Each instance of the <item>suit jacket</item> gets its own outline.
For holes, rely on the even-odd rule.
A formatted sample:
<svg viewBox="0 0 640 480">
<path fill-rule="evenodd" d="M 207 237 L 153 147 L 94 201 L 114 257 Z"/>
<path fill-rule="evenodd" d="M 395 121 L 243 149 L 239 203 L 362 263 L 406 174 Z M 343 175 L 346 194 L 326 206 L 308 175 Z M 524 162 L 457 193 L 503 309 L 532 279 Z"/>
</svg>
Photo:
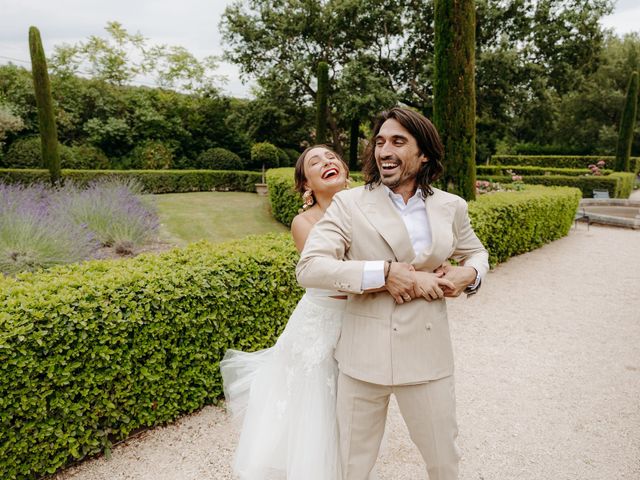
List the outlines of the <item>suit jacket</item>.
<svg viewBox="0 0 640 480">
<path fill-rule="evenodd" d="M 433 271 L 450 257 L 473 267 L 483 276 L 488 270 L 488 254 L 470 226 L 466 203 L 462 198 L 437 189 L 425 202 L 432 235 L 432 245 L 416 255 L 402 218 L 390 199 L 386 188 L 379 186 L 372 189 L 361 187 L 343 191 L 335 195 L 323 218 L 315 225 L 308 237 L 296 270 L 298 281 L 304 287 L 340 290 L 349 293 L 341 334 L 335 353 L 341 371 L 353 378 L 380 385 L 401 385 L 423 383 L 453 374 L 453 358 L 445 299 L 429 302 L 421 298 L 400 305 L 386 292 L 362 294 L 363 263 L 368 260 L 390 260 L 412 264 L 416 270 Z"/>
</svg>

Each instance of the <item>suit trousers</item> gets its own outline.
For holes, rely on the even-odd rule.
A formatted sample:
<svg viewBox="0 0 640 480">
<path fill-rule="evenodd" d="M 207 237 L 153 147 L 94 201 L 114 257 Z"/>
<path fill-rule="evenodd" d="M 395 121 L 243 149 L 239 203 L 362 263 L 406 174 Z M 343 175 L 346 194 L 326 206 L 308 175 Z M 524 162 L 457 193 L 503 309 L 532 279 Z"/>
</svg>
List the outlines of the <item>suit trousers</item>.
<svg viewBox="0 0 640 480">
<path fill-rule="evenodd" d="M 376 461 L 384 431 L 390 395 L 394 394 L 412 440 L 419 450 L 426 464 L 429 480 L 457 480 L 460 454 L 456 442 L 458 432 L 456 420 L 454 382 L 453 376 L 419 384 L 395 386 L 378 385 L 358 380 L 340 372 L 338 380 L 337 403 L 337 412 L 343 480 L 367 480 Z"/>
</svg>

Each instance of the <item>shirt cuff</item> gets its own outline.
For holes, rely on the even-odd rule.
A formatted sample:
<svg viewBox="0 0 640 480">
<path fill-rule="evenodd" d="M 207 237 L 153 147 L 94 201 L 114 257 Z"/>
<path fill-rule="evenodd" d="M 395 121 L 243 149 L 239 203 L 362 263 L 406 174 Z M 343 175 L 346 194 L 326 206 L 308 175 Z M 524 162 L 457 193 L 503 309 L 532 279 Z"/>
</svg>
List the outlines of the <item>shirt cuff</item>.
<svg viewBox="0 0 640 480">
<path fill-rule="evenodd" d="M 365 261 L 364 265 L 362 281 L 362 290 L 368 290 L 382 287 L 385 283 L 384 272 L 384 261 Z"/>
</svg>

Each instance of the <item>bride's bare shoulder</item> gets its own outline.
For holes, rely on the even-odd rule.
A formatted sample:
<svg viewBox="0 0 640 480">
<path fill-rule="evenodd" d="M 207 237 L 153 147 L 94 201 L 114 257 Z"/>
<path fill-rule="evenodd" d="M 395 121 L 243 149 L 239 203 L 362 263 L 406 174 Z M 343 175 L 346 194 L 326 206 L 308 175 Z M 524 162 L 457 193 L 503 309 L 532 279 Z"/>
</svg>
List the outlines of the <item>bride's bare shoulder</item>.
<svg viewBox="0 0 640 480">
<path fill-rule="evenodd" d="M 303 248 L 310 231 L 317 221 L 316 217 L 310 209 L 295 216 L 291 225 L 291 231 L 297 250 L 301 252 Z"/>
</svg>

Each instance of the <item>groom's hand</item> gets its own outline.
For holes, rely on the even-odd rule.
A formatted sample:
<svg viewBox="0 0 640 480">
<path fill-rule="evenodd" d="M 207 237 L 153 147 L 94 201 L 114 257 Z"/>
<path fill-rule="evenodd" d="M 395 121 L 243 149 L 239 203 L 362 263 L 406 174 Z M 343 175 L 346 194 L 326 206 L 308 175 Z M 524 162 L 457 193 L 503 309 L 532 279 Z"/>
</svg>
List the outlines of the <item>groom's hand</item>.
<svg viewBox="0 0 640 480">
<path fill-rule="evenodd" d="M 416 271 L 414 273 L 416 280 L 416 289 L 422 297 L 429 301 L 431 301 L 444 298 L 446 290 L 455 289 L 455 285 L 449 280 L 444 278 L 444 272 L 439 272 L 435 273 Z"/>
<path fill-rule="evenodd" d="M 409 264 L 396 262 L 392 262 L 389 267 L 389 271 L 385 285 L 386 289 L 398 304 L 401 304 L 410 301 L 418 295 L 415 289 L 415 278 L 414 276 L 415 270 L 413 266 Z"/>
</svg>

